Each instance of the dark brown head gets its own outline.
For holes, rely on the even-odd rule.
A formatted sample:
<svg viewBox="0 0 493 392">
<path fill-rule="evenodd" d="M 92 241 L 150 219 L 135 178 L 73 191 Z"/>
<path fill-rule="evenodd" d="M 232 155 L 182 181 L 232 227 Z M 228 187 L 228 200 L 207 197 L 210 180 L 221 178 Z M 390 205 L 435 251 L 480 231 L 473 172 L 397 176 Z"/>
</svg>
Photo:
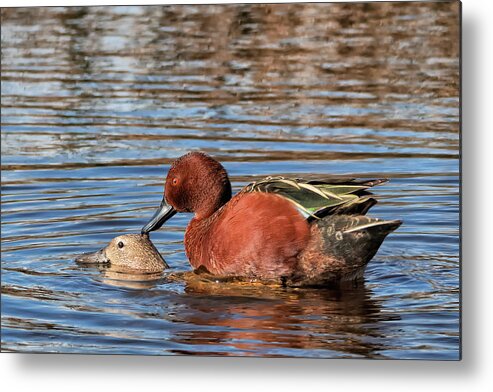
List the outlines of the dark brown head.
<svg viewBox="0 0 493 392">
<path fill-rule="evenodd" d="M 146 233 L 158 229 L 172 216 L 177 212 L 194 212 L 197 219 L 204 219 L 210 216 L 231 199 L 231 185 L 226 171 L 220 163 L 204 153 L 198 152 L 191 152 L 177 159 L 171 166 L 166 179 L 164 197 L 159 209 L 147 224 L 143 227 L 142 232 Z"/>
</svg>

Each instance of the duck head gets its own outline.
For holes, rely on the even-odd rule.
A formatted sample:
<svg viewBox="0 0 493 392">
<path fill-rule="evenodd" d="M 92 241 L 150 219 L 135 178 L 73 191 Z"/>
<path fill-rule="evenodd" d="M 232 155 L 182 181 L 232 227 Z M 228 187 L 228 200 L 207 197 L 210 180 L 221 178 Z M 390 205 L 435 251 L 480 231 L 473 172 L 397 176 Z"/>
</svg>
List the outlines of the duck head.
<svg viewBox="0 0 493 392">
<path fill-rule="evenodd" d="M 116 271 L 139 271 L 145 273 L 153 273 L 162 272 L 168 266 L 147 235 L 137 234 L 128 234 L 116 237 L 105 247 L 95 252 L 83 254 L 77 257 L 75 261 L 80 264 L 94 264 L 107 266 Z"/>
<path fill-rule="evenodd" d="M 166 178 L 164 195 L 160 206 L 150 220 L 142 229 L 143 234 L 159 229 L 165 222 L 178 212 L 193 212 L 197 219 L 204 219 L 210 216 L 231 199 L 231 185 L 226 171 L 220 163 L 204 153 L 198 152 L 192 152 L 181 157 L 173 162 Z"/>
</svg>

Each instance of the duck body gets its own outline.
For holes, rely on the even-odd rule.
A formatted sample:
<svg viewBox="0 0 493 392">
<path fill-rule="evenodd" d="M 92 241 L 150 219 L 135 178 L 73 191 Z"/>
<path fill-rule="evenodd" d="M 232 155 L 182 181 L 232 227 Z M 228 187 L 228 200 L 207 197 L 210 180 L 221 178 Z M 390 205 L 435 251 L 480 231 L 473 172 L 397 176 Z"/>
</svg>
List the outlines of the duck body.
<svg viewBox="0 0 493 392">
<path fill-rule="evenodd" d="M 292 286 L 323 285 L 359 278 L 387 235 L 398 227 L 403 222 L 396 220 L 388 221 L 365 217 L 366 213 L 376 202 L 367 189 L 387 180 L 360 181 L 335 179 L 323 181 L 309 181 L 279 177 L 271 177 L 249 184 L 233 197 L 227 173 L 220 163 L 203 153 L 194 152 L 186 155 L 174 162 L 167 176 L 163 201 L 160 208 L 142 231 L 146 233 L 160 227 L 175 212 L 195 212 L 185 232 L 185 251 L 194 269 L 205 269 L 211 274 L 225 276 L 235 276 L 278 281 Z"/>
<path fill-rule="evenodd" d="M 240 193 L 234 197 L 214 214 L 204 219 L 193 218 L 187 228 L 185 235 L 185 247 L 187 256 L 195 269 L 204 266 L 211 274 L 270 278 L 290 275 L 295 268 L 298 256 L 307 245 L 310 235 L 309 224 L 290 202 L 277 195 L 269 194 L 250 194 Z"/>
</svg>

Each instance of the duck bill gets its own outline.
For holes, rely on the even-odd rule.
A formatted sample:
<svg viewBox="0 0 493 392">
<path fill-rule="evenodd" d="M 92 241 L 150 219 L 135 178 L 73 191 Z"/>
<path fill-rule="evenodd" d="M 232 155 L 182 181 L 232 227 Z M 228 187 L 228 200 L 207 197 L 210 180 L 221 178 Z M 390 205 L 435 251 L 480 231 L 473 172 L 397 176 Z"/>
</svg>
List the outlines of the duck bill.
<svg viewBox="0 0 493 392">
<path fill-rule="evenodd" d="M 152 231 L 159 230 L 166 221 L 176 214 L 177 211 L 171 206 L 165 200 L 164 196 L 160 206 L 152 217 L 149 221 L 141 230 L 141 234 L 146 234 Z"/>
<path fill-rule="evenodd" d="M 104 248 L 94 252 L 82 254 L 75 259 L 76 263 L 83 264 L 106 264 L 110 263 L 106 256 L 105 252 L 105 248 Z"/>
</svg>

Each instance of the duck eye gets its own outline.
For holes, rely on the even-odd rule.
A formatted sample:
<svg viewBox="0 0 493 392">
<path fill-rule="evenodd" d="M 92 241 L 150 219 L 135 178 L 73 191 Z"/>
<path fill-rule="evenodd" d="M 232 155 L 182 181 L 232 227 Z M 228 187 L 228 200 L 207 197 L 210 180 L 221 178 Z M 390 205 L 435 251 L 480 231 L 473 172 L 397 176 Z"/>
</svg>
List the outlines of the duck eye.
<svg viewBox="0 0 493 392">
<path fill-rule="evenodd" d="M 121 240 L 119 243 L 118 241 L 118 246 L 119 248 L 123 248 L 124 246 L 123 242 Z"/>
<path fill-rule="evenodd" d="M 172 183 L 173 185 L 177 185 L 178 183 L 178 179 L 177 178 L 173 178 Z"/>
</svg>

